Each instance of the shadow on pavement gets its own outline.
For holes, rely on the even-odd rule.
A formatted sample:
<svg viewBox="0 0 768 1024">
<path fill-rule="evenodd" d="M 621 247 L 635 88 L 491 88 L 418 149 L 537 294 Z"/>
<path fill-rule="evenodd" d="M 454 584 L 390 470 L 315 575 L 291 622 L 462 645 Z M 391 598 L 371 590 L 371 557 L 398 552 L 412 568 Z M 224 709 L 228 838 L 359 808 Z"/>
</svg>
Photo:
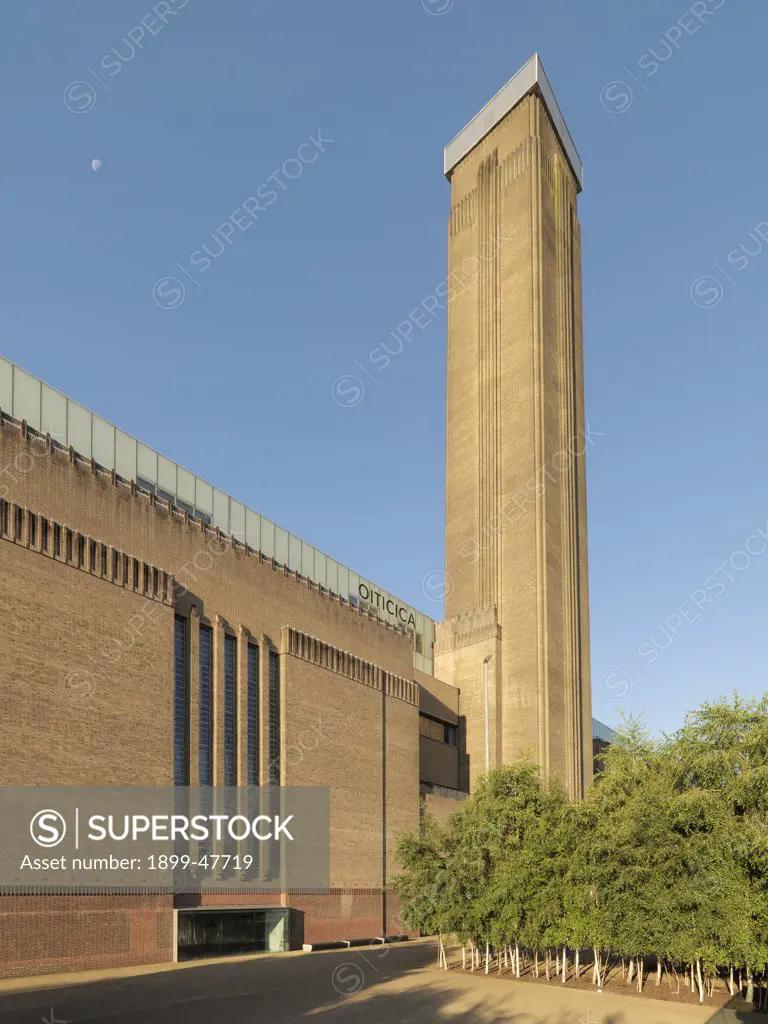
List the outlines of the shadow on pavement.
<svg viewBox="0 0 768 1024">
<path fill-rule="evenodd" d="M 368 991 L 434 962 L 435 951 L 430 944 L 402 945 L 308 954 L 296 957 L 257 959 L 233 963 L 211 962 L 190 968 L 125 978 L 96 981 L 55 989 L 45 989 L 0 995 L 0 1024 L 39 1024 L 44 1020 L 74 1024 L 104 1021 L 113 1024 L 174 1024 L 178 1021 L 187 1024 L 252 1024 L 256 1020 L 269 1020 L 271 1024 L 293 1024 L 321 1008 L 346 1003 L 349 996 L 365 987 Z"/>
</svg>

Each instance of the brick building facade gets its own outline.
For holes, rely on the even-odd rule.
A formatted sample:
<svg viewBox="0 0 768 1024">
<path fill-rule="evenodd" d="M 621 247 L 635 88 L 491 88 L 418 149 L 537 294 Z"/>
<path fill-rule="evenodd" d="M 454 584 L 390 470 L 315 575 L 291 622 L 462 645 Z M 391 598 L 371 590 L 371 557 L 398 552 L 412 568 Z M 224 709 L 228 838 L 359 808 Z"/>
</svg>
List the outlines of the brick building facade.
<svg viewBox="0 0 768 1024">
<path fill-rule="evenodd" d="M 1 785 L 225 785 L 224 676 L 227 651 L 234 651 L 237 667 L 237 785 L 331 786 L 331 895 L 207 895 L 175 897 L 175 906 L 289 905 L 303 916 L 302 941 L 312 942 L 400 933 L 393 899 L 385 894 L 398 833 L 419 823 L 420 780 L 431 786 L 430 805 L 451 804 L 435 787 L 457 794 L 461 789 L 457 691 L 413 667 L 414 636 L 233 538 L 10 417 L 2 415 L 0 458 L 5 469 L 0 510 L 0 611 L 8 629 L 0 671 L 0 714 L 2 721 Z M 0 975 L 173 960 L 173 896 L 6 896 L 0 898 Z M 187 752 L 183 779 L 178 776 L 178 708 L 174 706 L 178 630 L 184 632 Z M 203 644 L 210 655 L 213 712 L 210 762 L 201 756 L 200 689 Z M 428 724 L 440 722 L 439 735 L 429 736 Z M 259 707 L 250 709 L 255 684 Z"/>
</svg>

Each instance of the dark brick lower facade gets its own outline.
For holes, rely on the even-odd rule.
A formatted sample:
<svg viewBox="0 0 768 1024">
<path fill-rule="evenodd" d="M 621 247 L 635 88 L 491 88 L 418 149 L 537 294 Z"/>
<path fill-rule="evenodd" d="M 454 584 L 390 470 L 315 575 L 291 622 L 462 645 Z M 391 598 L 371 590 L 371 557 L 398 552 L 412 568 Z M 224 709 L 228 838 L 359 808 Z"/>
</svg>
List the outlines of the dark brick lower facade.
<svg viewBox="0 0 768 1024">
<path fill-rule="evenodd" d="M 22 977 L 74 971 L 167 963 L 174 960 L 174 908 L 247 907 L 286 906 L 295 911 L 298 924 L 291 936 L 292 949 L 311 943 L 382 936 L 385 912 L 388 935 L 404 934 L 395 898 L 380 891 L 339 891 L 315 895 L 247 894 L 179 897 L 163 896 L 0 896 L 0 977 Z"/>
</svg>

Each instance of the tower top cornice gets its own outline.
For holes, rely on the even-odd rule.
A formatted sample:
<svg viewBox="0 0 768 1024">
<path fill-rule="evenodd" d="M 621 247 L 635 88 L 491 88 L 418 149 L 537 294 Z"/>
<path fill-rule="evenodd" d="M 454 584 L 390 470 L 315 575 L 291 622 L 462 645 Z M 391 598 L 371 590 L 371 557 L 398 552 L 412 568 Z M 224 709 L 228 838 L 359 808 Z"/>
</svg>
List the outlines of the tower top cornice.
<svg viewBox="0 0 768 1024">
<path fill-rule="evenodd" d="M 449 176 L 458 163 L 488 135 L 514 107 L 530 94 L 538 94 L 548 113 L 575 177 L 579 192 L 583 187 L 583 166 L 538 53 L 534 54 L 526 63 L 472 119 L 444 149 L 444 173 Z"/>
</svg>

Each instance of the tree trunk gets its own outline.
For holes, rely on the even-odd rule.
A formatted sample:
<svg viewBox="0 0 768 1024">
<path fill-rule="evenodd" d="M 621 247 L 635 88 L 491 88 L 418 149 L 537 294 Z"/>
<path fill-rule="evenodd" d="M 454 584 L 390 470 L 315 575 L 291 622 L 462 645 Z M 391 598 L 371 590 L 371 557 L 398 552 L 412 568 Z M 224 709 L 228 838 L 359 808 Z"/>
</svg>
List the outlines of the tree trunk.
<svg viewBox="0 0 768 1024">
<path fill-rule="evenodd" d="M 568 965 L 567 952 L 565 947 L 563 947 L 562 968 L 562 983 L 565 984 L 567 980 L 567 967 Z"/>
<path fill-rule="evenodd" d="M 534 975 L 537 980 L 539 977 L 539 967 L 538 948 L 534 952 Z"/>
<path fill-rule="evenodd" d="M 516 941 L 515 946 L 515 974 L 518 979 L 520 976 L 520 956 L 519 945 Z"/>
<path fill-rule="evenodd" d="M 487 975 L 489 972 L 489 962 L 490 948 L 488 943 L 486 943 L 485 960 L 485 974 Z"/>
<path fill-rule="evenodd" d="M 631 985 L 634 975 L 635 967 L 634 958 L 630 958 L 629 964 L 628 968 L 626 981 L 627 985 Z"/>
<path fill-rule="evenodd" d="M 439 947 L 438 948 L 438 961 L 437 965 L 439 969 L 442 965 L 442 955 L 443 947 L 442 936 L 440 932 L 438 932 Z"/>
<path fill-rule="evenodd" d="M 546 980 L 550 980 L 550 951 L 546 949 L 545 960 L 545 968 Z"/>
<path fill-rule="evenodd" d="M 729 993 L 732 997 L 735 993 L 734 988 L 734 972 L 732 964 L 729 971 L 729 979 L 728 983 L 729 989 Z"/>
<path fill-rule="evenodd" d="M 579 949 L 577 948 L 575 952 L 575 978 L 578 982 L 579 976 Z"/>
<path fill-rule="evenodd" d="M 754 1002 L 754 979 L 752 970 L 749 966 L 747 969 L 747 984 L 746 1001 L 750 1003 Z"/>
<path fill-rule="evenodd" d="M 699 1003 L 703 1003 L 704 999 L 704 991 L 702 979 L 701 968 L 701 963 L 699 959 L 696 959 L 696 965 L 697 979 L 699 991 Z"/>
<path fill-rule="evenodd" d="M 656 981 L 655 983 L 657 988 L 661 985 L 662 977 L 662 961 L 660 956 L 657 956 L 657 966 Z"/>
<path fill-rule="evenodd" d="M 638 956 L 637 961 L 637 970 L 638 974 L 637 983 L 637 989 L 638 993 L 642 993 L 643 987 L 643 983 L 644 961 L 642 956 Z"/>
<path fill-rule="evenodd" d="M 621 960 L 621 964 L 622 980 L 626 980 L 626 966 L 625 959 L 622 955 Z"/>
</svg>

